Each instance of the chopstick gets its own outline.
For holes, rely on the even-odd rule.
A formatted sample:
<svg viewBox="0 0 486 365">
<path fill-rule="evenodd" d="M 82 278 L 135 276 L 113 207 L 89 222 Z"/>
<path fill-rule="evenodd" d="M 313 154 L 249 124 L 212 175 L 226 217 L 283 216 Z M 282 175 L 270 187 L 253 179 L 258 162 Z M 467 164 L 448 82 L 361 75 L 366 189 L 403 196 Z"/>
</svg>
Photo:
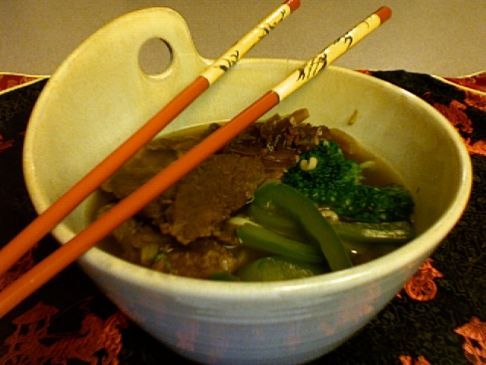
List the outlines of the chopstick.
<svg viewBox="0 0 486 365">
<path fill-rule="evenodd" d="M 102 239 L 127 219 L 139 211 L 157 196 L 165 191 L 226 144 L 265 113 L 306 83 L 317 76 L 326 66 L 342 55 L 349 49 L 378 27 L 391 16 L 391 10 L 387 6 L 379 9 L 293 72 L 284 80 L 262 96 L 220 128 L 214 132 L 131 194 L 122 200 L 77 235 L 14 282 L 0 293 L 0 318 L 16 305 Z"/>
<path fill-rule="evenodd" d="M 208 67 L 193 81 L 134 134 L 115 150 L 41 214 L 0 250 L 0 276 L 4 273 L 24 254 L 49 232 L 91 193 L 95 190 L 170 122 L 224 74 L 273 29 L 278 25 L 300 6 L 300 0 L 287 0 L 273 11 Z"/>
</svg>

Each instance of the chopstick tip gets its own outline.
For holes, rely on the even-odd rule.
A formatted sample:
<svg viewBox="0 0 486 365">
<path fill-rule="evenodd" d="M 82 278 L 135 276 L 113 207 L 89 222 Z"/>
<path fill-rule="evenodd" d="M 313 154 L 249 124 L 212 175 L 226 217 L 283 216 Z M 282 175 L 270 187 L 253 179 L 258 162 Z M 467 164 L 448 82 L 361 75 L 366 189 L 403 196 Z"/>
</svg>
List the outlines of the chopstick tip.
<svg viewBox="0 0 486 365">
<path fill-rule="evenodd" d="M 380 17 L 381 23 L 383 23 L 391 17 L 392 13 L 392 9 L 386 6 L 383 6 L 381 7 L 374 13 Z"/>
<path fill-rule="evenodd" d="M 287 0 L 283 3 L 286 4 L 290 7 L 291 11 L 293 11 L 299 8 L 301 4 L 300 0 Z"/>
</svg>

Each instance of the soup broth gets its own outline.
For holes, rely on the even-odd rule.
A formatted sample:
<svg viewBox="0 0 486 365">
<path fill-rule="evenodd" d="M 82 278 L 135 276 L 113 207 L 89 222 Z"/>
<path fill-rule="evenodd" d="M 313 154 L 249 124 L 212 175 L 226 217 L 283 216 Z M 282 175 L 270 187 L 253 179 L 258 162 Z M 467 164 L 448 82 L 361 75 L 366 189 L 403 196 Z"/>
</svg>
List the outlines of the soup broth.
<svg viewBox="0 0 486 365">
<path fill-rule="evenodd" d="M 325 141 L 336 141 L 346 157 L 360 163 L 363 177 L 361 183 L 376 186 L 402 185 L 398 175 L 381 159 L 371 154 L 343 132 L 329 129 L 323 126 L 316 127 L 304 122 L 308 115 L 307 110 L 299 110 L 288 116 L 282 117 L 277 115 L 266 121 L 257 123 L 218 152 L 170 189 L 162 194 L 135 216 L 124 223 L 113 232 L 111 236 L 100 244 L 101 248 L 128 261 L 171 274 L 198 278 L 236 280 L 277 280 L 284 278 L 302 277 L 326 272 L 329 266 L 326 262 L 321 266 L 283 257 L 279 255 L 246 245 L 238 234 L 238 227 L 242 224 L 261 224 L 252 221 L 250 211 L 255 192 L 268 181 L 280 181 L 290 169 L 302 166 L 301 156 Z M 149 144 L 101 187 L 90 214 L 94 219 L 129 194 L 220 126 L 217 122 L 179 131 L 159 138 Z M 338 234 L 354 266 L 388 253 L 412 237 L 410 218 L 403 222 L 390 222 L 379 226 L 368 223 L 350 222 L 348 218 L 339 216 L 329 206 L 317 204 L 318 209 Z M 279 266 L 279 275 L 254 275 L 254 262 L 261 266 Z M 341 234 L 342 228 L 348 229 L 350 224 L 351 229 L 372 232 L 364 239 L 355 239 L 345 232 Z M 381 239 L 376 227 L 386 228 L 388 234 L 402 235 L 400 239 Z M 306 241 L 305 235 L 296 238 L 284 235 L 283 240 Z"/>
</svg>

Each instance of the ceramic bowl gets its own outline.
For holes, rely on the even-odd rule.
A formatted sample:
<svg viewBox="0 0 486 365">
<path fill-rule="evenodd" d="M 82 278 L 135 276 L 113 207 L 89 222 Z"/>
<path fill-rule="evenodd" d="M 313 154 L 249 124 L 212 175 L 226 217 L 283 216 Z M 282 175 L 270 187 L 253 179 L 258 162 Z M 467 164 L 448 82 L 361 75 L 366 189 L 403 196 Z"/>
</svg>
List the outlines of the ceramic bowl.
<svg viewBox="0 0 486 365">
<path fill-rule="evenodd" d="M 304 106 L 309 109 L 312 123 L 321 123 L 344 130 L 393 166 L 413 194 L 416 204 L 415 219 L 419 237 L 395 251 L 371 262 L 346 270 L 305 279 L 268 283 L 235 283 L 207 281 L 168 275 L 133 265 L 95 247 L 79 259 L 79 264 L 117 306 L 146 331 L 183 356 L 203 363 L 268 364 L 301 363 L 315 358 L 337 347 L 361 328 L 391 300 L 456 223 L 466 205 L 471 185 L 471 171 L 469 158 L 460 138 L 447 120 L 426 103 L 404 90 L 364 74 L 337 67 L 330 67 L 269 113 L 287 113 Z M 167 8 L 151 8 L 132 13 L 117 19 L 94 34 L 69 56 L 52 77 L 40 96 L 31 117 L 25 141 L 24 170 L 29 193 L 38 212 L 42 212 L 70 187 L 200 73 L 211 62 L 196 51 L 186 24 L 179 14 Z M 231 118 L 300 65 L 303 61 L 276 59 L 247 59 L 242 61 L 167 127 L 163 133 L 204 122 Z M 148 76 L 139 66 L 139 52 L 144 42 L 154 38 L 163 39 L 171 49 L 171 63 L 164 72 Z M 63 244 L 88 224 L 89 197 L 54 230 L 55 237 Z M 352 125 L 347 122 L 354 113 L 357 117 Z"/>
</svg>

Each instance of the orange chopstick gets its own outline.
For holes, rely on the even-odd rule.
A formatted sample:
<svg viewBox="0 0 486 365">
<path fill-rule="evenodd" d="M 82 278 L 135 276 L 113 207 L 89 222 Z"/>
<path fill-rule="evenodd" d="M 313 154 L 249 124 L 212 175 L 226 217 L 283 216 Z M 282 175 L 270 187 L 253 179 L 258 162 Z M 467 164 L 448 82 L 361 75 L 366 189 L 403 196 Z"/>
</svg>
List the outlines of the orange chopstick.
<svg viewBox="0 0 486 365">
<path fill-rule="evenodd" d="M 95 190 L 138 151 L 141 147 L 147 143 L 170 122 L 225 73 L 230 68 L 273 29 L 285 19 L 300 6 L 300 0 L 287 0 L 271 13 L 198 76 L 194 81 L 181 92 L 142 127 L 70 189 L 5 246 L 0 251 L 0 276 L 4 273 L 24 254 L 49 232 L 91 193 Z"/>
<path fill-rule="evenodd" d="M 269 110 L 275 106 L 282 100 L 313 78 L 329 64 L 342 55 L 350 48 L 378 27 L 391 16 L 391 10 L 386 7 L 382 7 L 288 76 L 287 78 L 265 94 L 222 127 L 218 129 L 130 195 L 125 198 L 72 239 L 21 277 L 0 293 L 0 318 L 16 305 L 98 242 L 104 238 L 113 230 L 155 198 L 186 175 Z"/>
</svg>

